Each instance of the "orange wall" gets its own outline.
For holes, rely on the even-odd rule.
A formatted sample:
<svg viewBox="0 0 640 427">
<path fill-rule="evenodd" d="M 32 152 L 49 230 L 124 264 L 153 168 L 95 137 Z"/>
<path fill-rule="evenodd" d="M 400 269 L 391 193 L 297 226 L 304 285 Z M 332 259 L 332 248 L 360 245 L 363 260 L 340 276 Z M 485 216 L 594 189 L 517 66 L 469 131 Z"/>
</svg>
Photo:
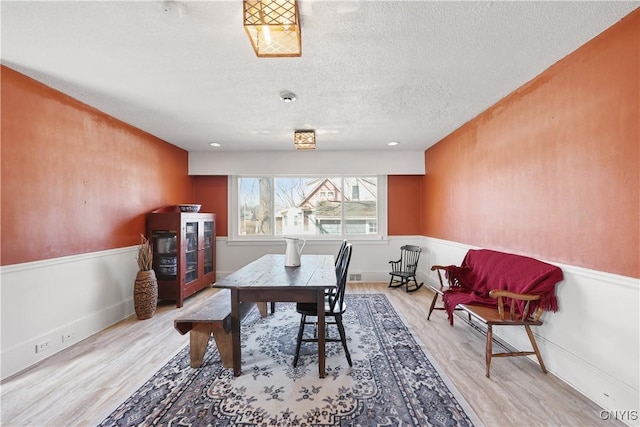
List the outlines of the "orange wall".
<svg viewBox="0 0 640 427">
<path fill-rule="evenodd" d="M 0 266 L 122 247 L 137 244 L 144 229 L 146 213 L 162 206 L 180 203 L 202 203 L 202 212 L 214 212 L 217 216 L 216 232 L 220 236 L 227 236 L 227 176 L 187 176 L 188 156 L 187 152 L 124 123 L 9 68 L 1 66 L 2 99 L 1 138 L 1 203 Z M 389 177 L 389 234 L 405 235 L 420 234 L 419 203 L 421 176 Z"/>
<path fill-rule="evenodd" d="M 1 136 L 1 265 L 5 265 L 128 246 L 139 242 L 139 234 L 144 232 L 145 213 L 163 205 L 181 203 L 191 199 L 191 182 L 187 174 L 188 160 L 187 152 L 119 121 L 2 65 L 1 70 L 2 99 Z"/>
<path fill-rule="evenodd" d="M 421 175 L 411 176 L 388 176 L 388 233 L 390 236 L 397 235 L 420 235 L 420 225 L 422 216 L 421 207 L 423 178 Z"/>
<path fill-rule="evenodd" d="M 640 11 L 636 10 L 621 21 L 428 150 L 425 155 L 427 173 L 424 179 L 422 235 L 529 255 L 549 260 L 632 277 L 640 277 L 640 198 L 640 130 L 640 76 L 639 57 Z"/>
<path fill-rule="evenodd" d="M 227 176 L 193 176 L 193 188 L 194 200 L 197 200 L 197 203 L 202 204 L 201 212 L 210 212 L 216 214 L 216 236 L 228 236 L 228 210 L 227 206 L 228 184 L 228 180 Z"/>
<path fill-rule="evenodd" d="M 420 235 L 420 217 L 422 176 L 388 176 L 388 235 Z M 216 213 L 216 231 L 218 236 L 227 236 L 228 213 L 227 204 L 228 182 L 227 176 L 193 176 L 194 200 L 202 204 L 202 211 Z"/>
</svg>

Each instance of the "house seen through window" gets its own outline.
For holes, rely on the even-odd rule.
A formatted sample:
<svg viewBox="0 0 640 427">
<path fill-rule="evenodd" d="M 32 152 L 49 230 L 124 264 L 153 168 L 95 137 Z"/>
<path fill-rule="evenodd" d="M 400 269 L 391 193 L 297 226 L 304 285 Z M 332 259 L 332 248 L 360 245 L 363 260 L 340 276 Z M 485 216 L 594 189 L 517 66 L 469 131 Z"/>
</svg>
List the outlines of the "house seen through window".
<svg viewBox="0 0 640 427">
<path fill-rule="evenodd" d="M 237 200 L 237 215 L 234 227 L 238 237 L 297 236 L 309 237 L 313 236 L 324 237 L 361 236 L 376 235 L 380 229 L 379 176 L 339 177 L 253 177 L 243 176 L 234 178 L 233 194 Z"/>
</svg>

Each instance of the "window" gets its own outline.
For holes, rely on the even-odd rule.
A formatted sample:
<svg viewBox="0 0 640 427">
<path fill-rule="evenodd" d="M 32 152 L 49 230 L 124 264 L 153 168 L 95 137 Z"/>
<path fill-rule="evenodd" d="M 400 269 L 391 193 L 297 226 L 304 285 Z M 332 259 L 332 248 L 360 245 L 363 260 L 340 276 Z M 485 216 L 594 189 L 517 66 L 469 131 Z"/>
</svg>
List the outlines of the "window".
<svg viewBox="0 0 640 427">
<path fill-rule="evenodd" d="M 247 240 L 277 238 L 281 236 L 302 236 L 306 238 L 332 239 L 349 237 L 353 238 L 380 239 L 386 232 L 386 176 L 235 176 L 230 179 L 230 227 L 229 238 L 235 240 Z"/>
</svg>

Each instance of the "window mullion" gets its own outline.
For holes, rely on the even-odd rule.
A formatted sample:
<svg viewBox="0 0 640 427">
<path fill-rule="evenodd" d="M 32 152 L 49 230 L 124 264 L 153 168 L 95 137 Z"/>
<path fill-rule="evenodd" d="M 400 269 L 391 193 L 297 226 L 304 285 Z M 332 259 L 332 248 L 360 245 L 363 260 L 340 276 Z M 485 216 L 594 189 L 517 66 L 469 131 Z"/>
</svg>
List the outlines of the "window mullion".
<svg viewBox="0 0 640 427">
<path fill-rule="evenodd" d="M 271 234 L 274 238 L 276 235 L 276 214 L 275 210 L 276 196 L 276 188 L 275 177 L 271 176 L 270 179 L 272 192 L 270 214 L 271 218 L 270 223 L 271 221 Z"/>
<path fill-rule="evenodd" d="M 344 180 L 345 182 L 344 177 L 340 177 L 340 179 L 341 185 L 340 183 L 341 200 L 340 204 L 341 208 L 341 234 L 344 238 L 347 234 L 345 215 L 345 200 L 344 193 L 345 195 Z"/>
</svg>

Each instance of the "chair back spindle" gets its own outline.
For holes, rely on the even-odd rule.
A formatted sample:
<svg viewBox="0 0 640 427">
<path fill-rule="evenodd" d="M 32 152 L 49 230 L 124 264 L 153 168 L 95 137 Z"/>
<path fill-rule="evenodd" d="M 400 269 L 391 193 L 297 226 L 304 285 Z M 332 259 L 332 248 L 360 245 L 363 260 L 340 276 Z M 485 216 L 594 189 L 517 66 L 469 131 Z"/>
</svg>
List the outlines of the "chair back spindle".
<svg viewBox="0 0 640 427">
<path fill-rule="evenodd" d="M 339 263 L 344 251 L 345 251 L 348 242 L 345 238 L 340 246 L 335 262 L 336 269 L 338 267 Z"/>
<path fill-rule="evenodd" d="M 415 274 L 417 268 L 419 257 L 421 252 L 421 248 L 416 246 L 411 246 L 407 245 L 402 247 L 402 252 L 401 261 L 402 261 L 400 269 L 404 272 Z"/>
<path fill-rule="evenodd" d="M 341 311 L 344 301 L 344 297 L 346 290 L 346 285 L 348 274 L 348 270 L 350 262 L 352 250 L 352 244 L 347 243 L 341 257 L 340 257 L 336 271 L 337 277 L 337 287 L 336 292 L 329 294 L 328 299 L 329 307 L 331 312 Z"/>
<path fill-rule="evenodd" d="M 530 312 L 530 299 L 524 300 L 524 304 L 522 306 L 522 310 L 520 311 L 518 302 L 515 298 L 499 295 L 497 295 L 497 307 L 500 320 L 505 320 L 505 304 L 509 309 L 509 315 L 508 320 L 513 321 L 525 321 L 530 318 L 532 318 L 536 321 L 538 321 L 541 314 L 541 310 L 537 310 L 533 312 Z M 504 302 L 506 297 L 506 303 Z"/>
</svg>

